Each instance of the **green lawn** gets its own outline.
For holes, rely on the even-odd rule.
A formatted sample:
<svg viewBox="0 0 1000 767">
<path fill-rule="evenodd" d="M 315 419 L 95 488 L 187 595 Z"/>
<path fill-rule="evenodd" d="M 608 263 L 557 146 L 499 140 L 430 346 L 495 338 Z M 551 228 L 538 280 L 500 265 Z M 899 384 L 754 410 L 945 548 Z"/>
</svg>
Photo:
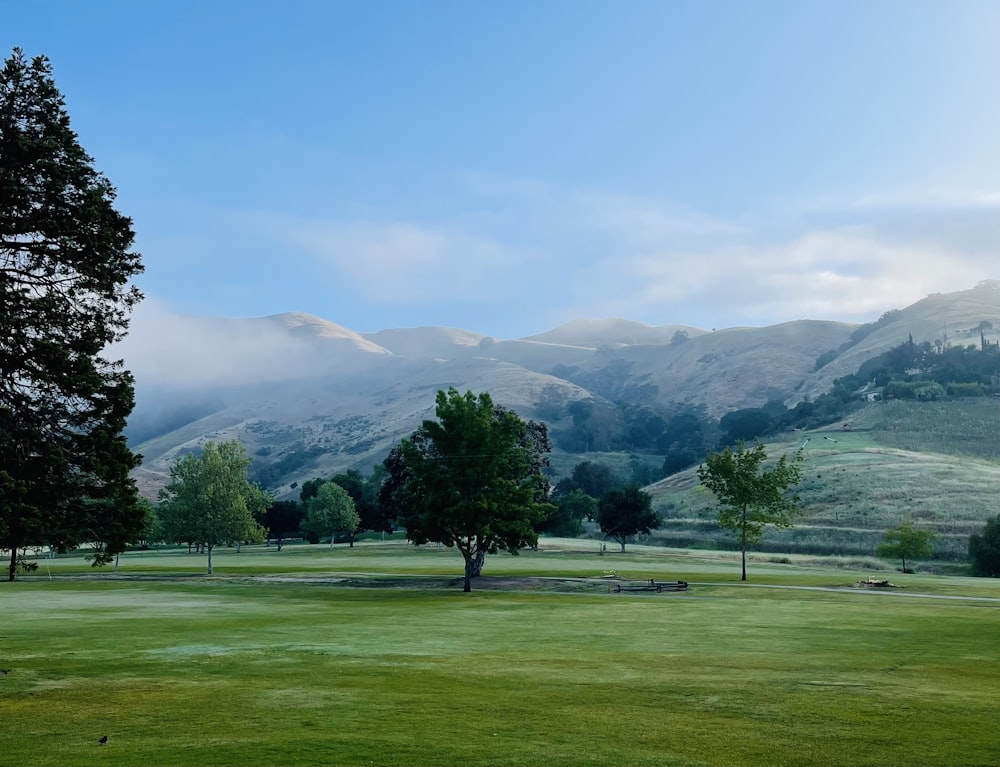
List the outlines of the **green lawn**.
<svg viewBox="0 0 1000 767">
<path fill-rule="evenodd" d="M 554 591 L 460 590 L 461 558 L 455 551 L 372 544 L 347 548 L 299 547 L 218 552 L 216 577 L 202 576 L 204 557 L 150 551 L 122 558 L 118 579 L 96 578 L 81 557 L 57 558 L 31 578 L 0 586 L 0 669 L 0 763 L 14 765 L 371 765 L 775 765 L 945 765 L 997 763 L 1000 732 L 995 726 L 997 681 L 1000 677 L 1000 583 L 992 580 L 893 574 L 893 593 L 777 588 L 773 586 L 846 586 L 865 575 L 762 562 L 750 563 L 751 584 L 738 583 L 738 561 L 630 546 L 626 553 L 600 556 L 579 542 L 552 542 L 541 551 L 489 558 L 483 578 L 537 575 L 555 576 Z M 693 587 L 685 594 L 610 594 L 598 577 L 606 568 L 630 578 L 689 579 Z M 420 576 L 383 587 L 346 586 L 393 575 Z M 570 592 L 568 578 L 593 577 Z"/>
</svg>

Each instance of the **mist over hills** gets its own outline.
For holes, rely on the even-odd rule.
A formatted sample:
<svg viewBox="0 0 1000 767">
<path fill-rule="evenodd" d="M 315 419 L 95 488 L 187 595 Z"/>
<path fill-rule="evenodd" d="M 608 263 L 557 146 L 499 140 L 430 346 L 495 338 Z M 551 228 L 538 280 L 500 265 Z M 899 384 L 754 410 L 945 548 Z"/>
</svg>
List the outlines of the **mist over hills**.
<svg viewBox="0 0 1000 767">
<path fill-rule="evenodd" d="M 114 350 L 136 377 L 136 407 L 126 430 L 132 447 L 145 458 L 136 475 L 143 492 L 151 497 L 165 481 L 172 461 L 209 440 L 239 439 L 245 444 L 263 483 L 277 495 L 294 495 L 293 483 L 354 468 L 365 470 L 383 459 L 390 447 L 432 415 L 438 389 L 489 391 L 496 402 L 557 429 L 573 422 L 574 402 L 598 407 L 643 406 L 668 415 L 693 410 L 715 420 L 731 411 L 777 401 L 789 406 L 827 392 L 838 377 L 854 373 L 863 362 L 909 339 L 952 345 L 979 344 L 981 321 L 993 324 L 986 335 L 995 340 L 1000 329 L 1000 282 L 989 281 L 969 290 L 930 296 L 906 308 L 888 307 L 880 320 L 864 325 L 806 319 L 771 326 L 706 330 L 683 325 L 651 326 L 623 319 L 578 320 L 523 339 L 495 339 L 472 330 L 436 327 L 400 328 L 362 334 L 311 314 L 292 313 L 245 319 L 180 317 L 154 305 L 139 307 L 130 336 Z"/>
</svg>

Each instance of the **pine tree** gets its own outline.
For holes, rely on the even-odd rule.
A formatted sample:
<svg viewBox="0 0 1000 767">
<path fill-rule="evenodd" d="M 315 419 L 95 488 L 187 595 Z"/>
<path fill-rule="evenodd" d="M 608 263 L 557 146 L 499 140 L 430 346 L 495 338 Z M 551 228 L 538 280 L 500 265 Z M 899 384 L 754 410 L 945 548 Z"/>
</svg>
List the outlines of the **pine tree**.
<svg viewBox="0 0 1000 767">
<path fill-rule="evenodd" d="M 133 378 L 120 362 L 102 357 L 107 347 L 126 334 L 130 310 L 142 297 L 129 280 L 142 271 L 140 255 L 131 250 L 134 237 L 131 220 L 114 209 L 115 190 L 78 142 L 45 56 L 29 60 L 16 48 L 0 72 L 0 390 L 0 547 L 11 551 L 9 579 L 15 578 L 18 548 L 46 544 L 62 551 L 85 542 L 97 545 L 93 564 L 104 564 L 142 532 L 143 512 L 130 472 L 140 461 L 128 448 L 121 432 L 134 403 Z"/>
</svg>

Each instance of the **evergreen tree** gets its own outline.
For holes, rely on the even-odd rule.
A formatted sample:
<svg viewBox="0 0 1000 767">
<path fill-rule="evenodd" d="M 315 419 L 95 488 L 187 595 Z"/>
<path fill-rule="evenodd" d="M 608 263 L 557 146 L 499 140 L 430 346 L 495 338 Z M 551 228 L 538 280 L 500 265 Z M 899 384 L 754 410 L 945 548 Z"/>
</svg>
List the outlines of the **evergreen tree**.
<svg viewBox="0 0 1000 767">
<path fill-rule="evenodd" d="M 0 547 L 11 552 L 9 579 L 15 579 L 18 548 L 46 543 L 61 551 L 89 541 L 97 545 L 93 564 L 104 564 L 142 535 L 144 512 L 129 472 L 140 462 L 128 449 L 122 431 L 134 404 L 133 379 L 120 362 L 103 357 L 106 347 L 124 337 L 131 309 L 142 297 L 129 280 L 142 271 L 140 255 L 131 250 L 134 237 L 131 221 L 114 209 L 115 191 L 78 142 L 45 56 L 29 60 L 16 48 L 0 72 L 0 360 Z"/>
</svg>

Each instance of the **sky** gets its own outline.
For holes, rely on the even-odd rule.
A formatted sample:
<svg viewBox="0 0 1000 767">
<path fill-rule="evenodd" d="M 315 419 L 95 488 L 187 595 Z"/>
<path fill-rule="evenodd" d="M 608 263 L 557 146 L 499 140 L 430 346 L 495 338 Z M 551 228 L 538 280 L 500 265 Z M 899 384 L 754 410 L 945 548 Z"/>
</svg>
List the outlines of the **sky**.
<svg viewBox="0 0 1000 767">
<path fill-rule="evenodd" d="M 1000 44 L 1000 3 L 956 0 L 698 0 L 270 0 L 0 0 L 0 51 L 48 56 L 79 141 L 118 190 L 117 208 L 132 218 L 146 271 L 136 282 L 146 295 L 135 322 L 173 315 L 256 317 L 292 311 L 310 313 L 362 333 L 401 327 L 448 326 L 506 339 L 538 334 L 573 319 L 618 317 L 650 324 L 724 328 L 810 319 L 868 322 L 935 292 L 961 290 L 1000 276 Z"/>
</svg>

